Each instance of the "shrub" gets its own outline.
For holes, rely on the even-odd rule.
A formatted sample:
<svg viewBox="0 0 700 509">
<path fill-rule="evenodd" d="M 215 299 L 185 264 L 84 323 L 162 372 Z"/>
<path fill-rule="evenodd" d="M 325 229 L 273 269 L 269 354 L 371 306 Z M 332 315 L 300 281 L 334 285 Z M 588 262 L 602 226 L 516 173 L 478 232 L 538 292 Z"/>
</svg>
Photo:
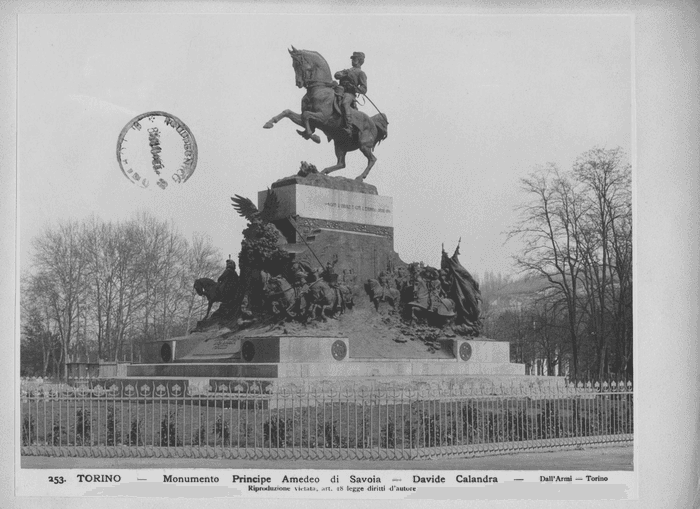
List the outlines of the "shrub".
<svg viewBox="0 0 700 509">
<path fill-rule="evenodd" d="M 106 433 L 107 431 L 106 443 L 108 446 L 119 445 L 121 438 L 121 432 L 116 422 L 114 409 L 111 405 L 107 407 L 106 426 Z"/>
<path fill-rule="evenodd" d="M 160 446 L 165 446 L 169 447 L 174 446 L 182 446 L 182 441 L 177 432 L 177 428 L 176 417 L 173 412 L 162 418 L 160 432 Z"/>
<path fill-rule="evenodd" d="M 198 431 L 199 432 L 192 431 L 191 440 L 191 445 L 196 446 L 202 446 L 207 445 L 207 432 L 205 426 L 201 426 Z"/>
<path fill-rule="evenodd" d="M 25 416 L 23 420 L 22 429 L 22 445 L 31 445 L 37 442 L 37 437 L 36 422 L 34 416 Z"/>
<path fill-rule="evenodd" d="M 76 445 L 91 445 L 91 423 L 92 425 L 90 410 L 86 409 L 79 409 L 76 413 L 75 435 L 76 439 Z"/>
<path fill-rule="evenodd" d="M 284 419 L 277 415 L 276 414 L 263 424 L 263 432 L 264 440 L 272 447 L 284 447 L 293 445 L 293 437 L 287 437 L 293 426 L 293 419 Z"/>
<path fill-rule="evenodd" d="M 223 419 L 223 415 L 219 414 L 217 417 L 214 424 L 214 433 L 217 438 L 217 443 L 221 443 L 222 445 L 229 446 L 231 441 L 230 425 L 227 420 Z"/>
<path fill-rule="evenodd" d="M 133 446 L 137 446 L 144 445 L 143 430 L 143 422 L 136 415 L 131 422 L 130 429 L 127 441 L 127 445 Z"/>
<path fill-rule="evenodd" d="M 52 427 L 52 431 L 47 438 L 48 443 L 54 446 L 58 446 L 65 443 L 67 441 L 63 440 L 64 431 L 62 428 L 61 424 L 58 420 L 54 420 Z"/>
<path fill-rule="evenodd" d="M 328 448 L 348 448 L 348 437 L 344 436 L 341 441 L 339 429 L 340 425 L 337 420 L 330 422 L 328 421 L 318 425 L 318 430 L 322 440 L 318 446 Z"/>
<path fill-rule="evenodd" d="M 380 442 L 382 448 L 389 448 L 391 449 L 396 448 L 397 444 L 396 435 L 396 425 L 393 420 L 389 420 L 381 429 Z"/>
</svg>

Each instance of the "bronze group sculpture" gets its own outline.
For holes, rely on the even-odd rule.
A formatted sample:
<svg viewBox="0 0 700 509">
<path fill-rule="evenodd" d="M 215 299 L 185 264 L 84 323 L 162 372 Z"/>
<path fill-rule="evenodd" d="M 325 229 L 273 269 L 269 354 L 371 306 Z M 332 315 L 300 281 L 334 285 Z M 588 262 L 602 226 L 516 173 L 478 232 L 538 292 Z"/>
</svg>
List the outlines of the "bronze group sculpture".
<svg viewBox="0 0 700 509">
<path fill-rule="evenodd" d="M 397 310 L 401 300 L 401 294 L 399 290 L 386 282 L 385 279 L 384 273 L 381 273 L 377 279 L 369 279 L 365 285 L 365 289 L 376 310 L 379 311 L 380 305 L 382 302 L 386 302 L 392 309 Z"/>
<path fill-rule="evenodd" d="M 209 316 L 212 306 L 216 302 L 222 302 L 222 298 L 219 284 L 210 278 L 201 278 L 194 281 L 194 289 L 197 295 L 206 297 L 208 301 L 208 306 L 206 314 L 204 318 L 206 320 Z"/>
<path fill-rule="evenodd" d="M 229 258 L 226 262 L 226 268 L 216 282 L 209 278 L 201 278 L 194 281 L 194 291 L 200 296 L 206 297 L 208 301 L 208 305 L 207 312 L 204 319 L 208 319 L 212 306 L 215 302 L 228 303 L 235 299 L 239 284 L 239 277 L 236 271 L 236 263 Z"/>
<path fill-rule="evenodd" d="M 307 92 L 302 99 L 301 114 L 289 110 L 285 110 L 268 121 L 263 127 L 268 129 L 285 117 L 304 129 L 296 131 L 303 137 L 320 144 L 320 137 L 314 132 L 317 128 L 326 135 L 329 141 L 333 139 L 337 161 L 335 165 L 325 168 L 322 172 L 326 174 L 345 168 L 345 158 L 347 153 L 359 149 L 367 159 L 367 165 L 363 173 L 355 179 L 363 181 L 377 160 L 373 152 L 376 145 L 387 137 L 388 121 L 385 114 L 379 113 L 371 117 L 364 113 L 353 108 L 354 94 L 366 92 L 366 77 L 362 71 L 357 69 L 357 62 L 364 61 L 364 55 L 357 52 L 353 55 L 354 70 L 349 69 L 335 73 L 348 90 L 333 80 L 330 69 L 325 59 L 316 51 L 298 50 L 293 47 L 289 52 L 293 61 L 297 87 L 306 88 Z"/>
<path fill-rule="evenodd" d="M 236 273 L 235 263 L 230 259 L 218 283 L 202 278 L 195 283 L 195 290 L 209 299 L 208 318 L 213 302 L 223 302 L 211 320 L 225 320 L 228 327 L 246 327 L 295 321 L 307 326 L 317 319 L 336 318 L 354 307 L 358 286 L 352 265 L 365 263 L 361 258 L 343 256 L 342 279 L 336 272 L 339 250 L 361 244 L 336 232 L 327 237 L 320 228 L 307 238 L 308 232 L 297 229 L 295 214 L 281 217 L 282 204 L 273 185 L 266 193 L 265 202 L 260 209 L 249 199 L 237 195 L 232 198 L 233 208 L 248 221 L 239 255 L 240 275 Z M 373 308 L 382 315 L 380 325 L 415 335 L 427 327 L 438 329 L 443 332 L 429 331 L 432 336 L 440 333 L 473 337 L 481 333 L 481 299 L 478 284 L 458 260 L 459 245 L 451 258 L 443 251 L 440 268 L 427 267 L 422 262 L 407 265 L 399 259 L 389 243 L 375 243 L 370 246 L 388 261 L 379 274 L 363 269 L 364 286 Z M 351 57 L 352 67 L 339 71 L 333 76 L 325 59 L 317 52 L 292 48 L 291 54 L 297 87 L 306 88 L 300 115 L 287 109 L 264 125 L 268 129 L 285 117 L 302 127 L 297 133 L 320 144 L 317 128 L 336 144 L 337 164 L 322 171 L 327 174 L 344 167 L 346 152 L 359 149 L 367 158 L 367 167 L 356 180 L 364 180 L 375 162 L 373 147 L 387 136 L 387 117 L 381 113 L 371 117 L 356 109 L 356 96 L 367 92 L 367 77 L 362 69 L 364 54 L 356 51 Z M 318 172 L 314 165 L 303 162 L 297 176 L 324 186 L 343 180 L 311 177 Z M 343 320 L 347 325 L 357 322 L 357 315 Z M 364 308 L 360 300 L 358 315 L 363 316 Z M 315 236 L 322 231 L 321 240 Z M 326 258 L 325 263 L 316 253 Z"/>
</svg>

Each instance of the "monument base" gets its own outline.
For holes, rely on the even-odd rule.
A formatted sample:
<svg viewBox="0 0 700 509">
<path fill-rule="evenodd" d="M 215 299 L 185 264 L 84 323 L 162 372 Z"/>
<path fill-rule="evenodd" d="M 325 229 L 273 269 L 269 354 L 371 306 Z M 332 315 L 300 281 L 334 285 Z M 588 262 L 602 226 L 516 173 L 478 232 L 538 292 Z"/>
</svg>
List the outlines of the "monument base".
<svg viewBox="0 0 700 509">
<path fill-rule="evenodd" d="M 463 363 L 456 360 L 439 360 L 393 359 L 391 360 L 366 360 L 337 363 L 313 362 L 277 363 L 228 363 L 224 364 L 210 363 L 136 364 L 127 367 L 128 377 L 225 378 L 352 378 L 424 376 L 524 375 L 524 365 L 511 363 Z"/>
<path fill-rule="evenodd" d="M 161 348 L 172 352 L 172 362 L 136 364 L 127 367 L 127 376 L 132 377 L 243 378 L 347 378 L 399 377 L 506 376 L 525 375 L 525 365 L 509 362 L 509 343 L 468 339 L 444 339 L 440 341 L 441 350 L 447 355 L 433 359 L 369 359 L 354 357 L 349 340 L 341 337 L 307 336 L 281 336 L 213 338 L 199 342 L 195 348 L 177 348 L 178 341 L 163 342 Z"/>
</svg>

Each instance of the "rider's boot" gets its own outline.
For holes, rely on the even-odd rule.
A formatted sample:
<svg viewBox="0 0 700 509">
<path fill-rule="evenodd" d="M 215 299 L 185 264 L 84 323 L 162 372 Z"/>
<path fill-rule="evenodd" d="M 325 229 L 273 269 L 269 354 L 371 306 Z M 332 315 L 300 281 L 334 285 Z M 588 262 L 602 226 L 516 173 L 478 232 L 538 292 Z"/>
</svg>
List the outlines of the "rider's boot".
<svg viewBox="0 0 700 509">
<path fill-rule="evenodd" d="M 352 125 L 350 119 L 350 114 L 347 110 L 347 109 L 343 111 L 343 124 L 344 122 L 343 131 L 349 136 L 347 137 L 352 137 L 353 133 Z"/>
</svg>

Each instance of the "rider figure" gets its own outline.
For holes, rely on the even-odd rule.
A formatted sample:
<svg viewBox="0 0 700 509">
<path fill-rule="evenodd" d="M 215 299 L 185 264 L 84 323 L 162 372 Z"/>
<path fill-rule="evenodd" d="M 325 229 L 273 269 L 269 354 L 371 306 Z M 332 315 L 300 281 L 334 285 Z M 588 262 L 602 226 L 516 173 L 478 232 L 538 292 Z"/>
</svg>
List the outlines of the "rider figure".
<svg viewBox="0 0 700 509">
<path fill-rule="evenodd" d="M 437 309 L 438 304 L 443 297 L 442 283 L 441 283 L 438 270 L 432 267 L 427 267 L 424 271 L 424 278 L 428 291 L 428 300 L 429 298 L 428 308 L 432 311 Z"/>
<path fill-rule="evenodd" d="M 390 290 L 392 289 L 391 276 L 384 271 L 381 271 L 378 276 L 377 279 L 382 289 L 382 293 L 381 300 L 385 300 L 386 298 L 390 296 Z"/>
<path fill-rule="evenodd" d="M 343 300 L 343 296 L 341 291 L 340 291 L 338 279 L 338 274 L 335 274 L 334 267 L 337 262 L 337 257 L 332 261 L 327 262 L 325 268 L 321 271 L 320 276 L 322 280 L 328 284 L 330 288 L 334 290 L 336 294 L 336 300 L 339 307 L 342 306 Z"/>
<path fill-rule="evenodd" d="M 236 289 L 238 285 L 239 276 L 236 272 L 236 264 L 231 258 L 226 261 L 226 268 L 217 280 L 221 289 L 222 297 L 222 302 L 228 302 L 234 299 Z"/>
<path fill-rule="evenodd" d="M 364 53 L 355 51 L 351 57 L 352 68 L 347 69 L 336 72 L 334 76 L 337 79 L 344 90 L 342 101 L 343 118 L 345 131 L 348 135 L 352 135 L 352 127 L 351 122 L 352 110 L 355 106 L 356 94 L 366 94 L 367 90 L 367 76 L 361 69 L 365 59 Z"/>
<path fill-rule="evenodd" d="M 447 272 L 443 269 L 439 269 L 439 278 L 441 285 L 441 296 L 446 297 L 450 294 L 451 286 L 451 282 Z"/>
<path fill-rule="evenodd" d="M 333 262 L 329 261 L 321 272 L 320 275 L 321 278 L 332 287 L 336 288 L 338 284 L 338 277 L 334 270 L 334 267 L 337 262 L 337 259 L 334 259 Z"/>
<path fill-rule="evenodd" d="M 395 281 L 396 288 L 402 291 L 408 283 L 409 276 L 406 272 L 406 269 L 403 267 L 398 267 L 396 272 Z"/>
<path fill-rule="evenodd" d="M 307 281 L 312 271 L 309 265 L 304 262 L 298 261 L 293 262 L 291 267 L 292 277 L 292 284 L 295 294 L 295 300 L 298 305 L 299 312 L 304 312 L 306 309 L 306 295 L 309 291 L 309 287 Z"/>
</svg>

